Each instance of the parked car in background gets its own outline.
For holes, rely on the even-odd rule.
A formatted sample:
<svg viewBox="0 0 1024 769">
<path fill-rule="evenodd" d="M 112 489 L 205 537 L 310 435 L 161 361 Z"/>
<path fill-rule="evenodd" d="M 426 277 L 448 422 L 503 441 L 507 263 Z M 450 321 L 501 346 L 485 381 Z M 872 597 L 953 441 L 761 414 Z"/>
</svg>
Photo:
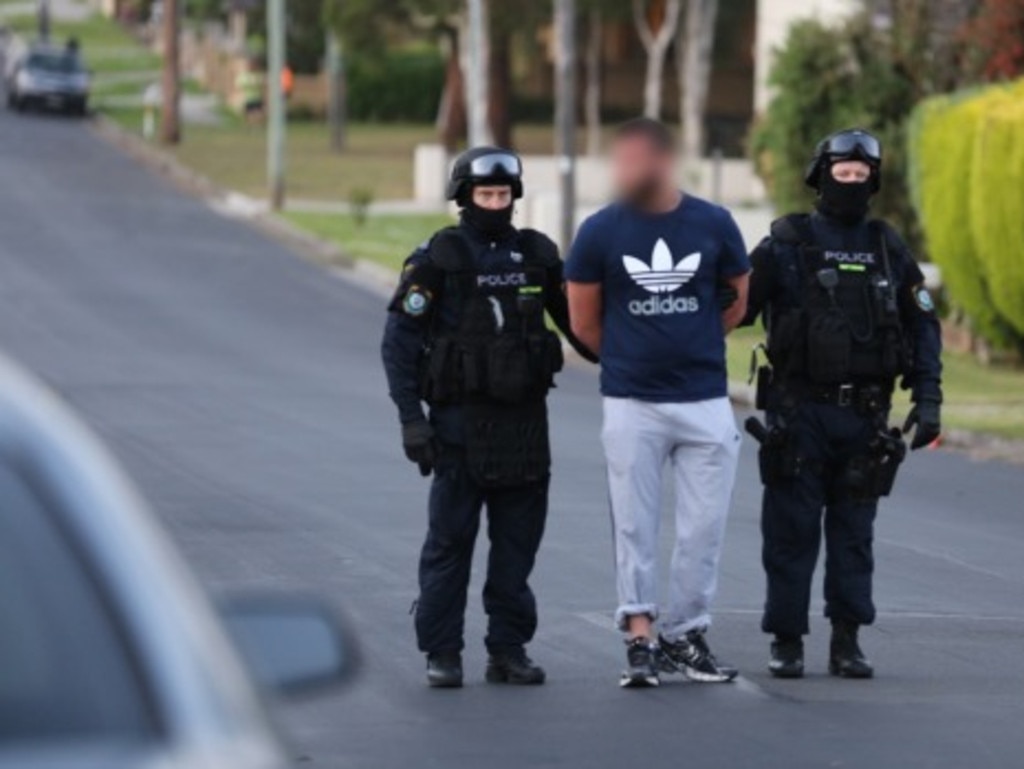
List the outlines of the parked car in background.
<svg viewBox="0 0 1024 769">
<path fill-rule="evenodd" d="M 283 692 L 340 681 L 354 665 L 353 648 L 336 616 L 312 600 L 253 596 L 229 602 L 216 612 L 139 497 L 99 444 L 46 388 L 0 358 L 0 769 L 115 769 L 158 766 L 164 769 L 282 769 L 291 763 L 265 711 L 257 682 Z"/>
<path fill-rule="evenodd" d="M 8 72 L 6 86 L 8 107 L 21 110 L 34 106 L 59 109 L 72 114 L 83 115 L 87 112 L 91 86 L 91 75 L 76 48 L 51 46 L 35 44 L 13 63 Z"/>
</svg>

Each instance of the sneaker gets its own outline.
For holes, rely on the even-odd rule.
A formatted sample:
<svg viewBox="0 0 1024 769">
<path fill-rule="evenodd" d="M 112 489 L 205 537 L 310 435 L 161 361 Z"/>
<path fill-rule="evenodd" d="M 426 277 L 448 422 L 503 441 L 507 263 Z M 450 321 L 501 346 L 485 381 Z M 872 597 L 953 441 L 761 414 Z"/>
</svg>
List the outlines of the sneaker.
<svg viewBox="0 0 1024 769">
<path fill-rule="evenodd" d="M 646 688 L 659 686 L 660 682 L 658 671 L 658 649 L 648 638 L 638 637 L 627 641 L 627 668 L 622 674 L 619 685 L 623 688 Z"/>
<path fill-rule="evenodd" d="M 459 652 L 451 651 L 447 652 L 435 652 L 427 655 L 427 683 L 432 688 L 460 688 L 463 684 L 463 677 L 462 658 Z"/>
<path fill-rule="evenodd" d="M 771 645 L 771 657 L 769 665 L 769 671 L 773 677 L 785 679 L 793 679 L 802 678 L 804 674 L 803 643 L 801 638 L 781 637 L 777 636 Z"/>
<path fill-rule="evenodd" d="M 853 679 L 869 679 L 873 677 L 874 669 L 861 650 L 858 641 L 858 624 L 841 622 L 833 622 L 833 630 L 830 645 L 829 673 L 834 676 Z"/>
<path fill-rule="evenodd" d="M 661 636 L 659 642 L 665 666 L 669 666 L 693 681 L 709 683 L 730 682 L 738 676 L 738 669 L 719 663 L 707 644 L 703 630 L 690 630 L 683 639 L 672 642 Z"/>
<path fill-rule="evenodd" d="M 546 675 L 544 669 L 534 663 L 521 648 L 499 653 L 492 653 L 489 657 L 485 678 L 488 683 L 500 683 L 518 685 L 539 685 L 545 683 Z"/>
</svg>

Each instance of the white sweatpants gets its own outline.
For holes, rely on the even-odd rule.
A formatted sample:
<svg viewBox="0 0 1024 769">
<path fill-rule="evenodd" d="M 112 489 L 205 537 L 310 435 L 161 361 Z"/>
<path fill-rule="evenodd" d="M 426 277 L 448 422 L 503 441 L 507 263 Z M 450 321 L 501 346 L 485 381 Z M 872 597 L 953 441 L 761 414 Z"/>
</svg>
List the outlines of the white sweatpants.
<svg viewBox="0 0 1024 769">
<path fill-rule="evenodd" d="M 624 630 L 630 616 L 645 614 L 660 620 L 662 633 L 670 640 L 677 640 L 690 630 L 710 626 L 710 607 L 716 590 L 718 565 L 738 460 L 740 441 L 732 408 L 727 398 L 688 403 L 652 403 L 620 398 L 605 398 L 602 437 L 607 460 L 617 572 L 618 608 L 615 621 Z M 672 557 L 669 595 L 664 613 L 659 611 L 657 558 L 663 471 L 670 460 L 674 476 L 676 541 Z"/>
</svg>

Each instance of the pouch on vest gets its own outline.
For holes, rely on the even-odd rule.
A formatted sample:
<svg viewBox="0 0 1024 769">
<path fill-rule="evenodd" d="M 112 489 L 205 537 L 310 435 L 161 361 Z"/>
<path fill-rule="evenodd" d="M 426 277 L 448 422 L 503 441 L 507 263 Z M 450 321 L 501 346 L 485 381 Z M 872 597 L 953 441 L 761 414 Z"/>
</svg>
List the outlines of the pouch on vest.
<svg viewBox="0 0 1024 769">
<path fill-rule="evenodd" d="M 772 317 L 767 347 L 767 355 L 780 380 L 784 379 L 790 372 L 803 370 L 804 366 L 804 351 L 803 316 L 799 310 L 791 310 Z"/>
<path fill-rule="evenodd" d="M 488 345 L 487 360 L 487 394 L 495 400 L 503 403 L 516 404 L 524 402 L 530 394 L 531 386 L 531 356 L 526 340 L 519 336 L 507 334 L 498 337 Z"/>
<path fill-rule="evenodd" d="M 479 404 L 466 405 L 466 460 L 468 469 L 475 482 L 485 488 L 503 488 L 519 486 L 542 481 L 549 475 L 551 462 L 545 402 L 541 401 L 516 407 Z"/>
<path fill-rule="evenodd" d="M 425 359 L 422 378 L 421 393 L 423 400 L 433 405 L 440 405 L 455 401 L 460 396 L 459 375 L 460 364 L 458 347 L 453 339 L 441 338 L 436 340 L 430 353 Z"/>
<path fill-rule="evenodd" d="M 822 384 L 840 383 L 849 379 L 852 348 L 852 341 L 848 325 L 844 318 L 836 313 L 826 313 L 812 317 L 807 330 L 807 371 L 811 381 Z"/>
</svg>

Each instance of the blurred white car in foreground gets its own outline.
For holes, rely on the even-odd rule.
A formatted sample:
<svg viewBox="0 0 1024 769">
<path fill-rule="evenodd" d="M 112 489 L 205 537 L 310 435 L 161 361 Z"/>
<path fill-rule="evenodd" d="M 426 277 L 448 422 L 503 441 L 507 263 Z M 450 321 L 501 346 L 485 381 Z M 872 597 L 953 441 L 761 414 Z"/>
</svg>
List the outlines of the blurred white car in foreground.
<svg viewBox="0 0 1024 769">
<path fill-rule="evenodd" d="M 7 361 L 0 359 L 0 767 L 113 768 L 131 767 L 257 769 L 291 764 L 269 720 L 256 683 L 288 691 L 339 681 L 354 665 L 353 648 L 333 614 L 314 602 L 249 596 L 215 611 L 138 496 L 99 444 L 49 391 Z"/>
</svg>

